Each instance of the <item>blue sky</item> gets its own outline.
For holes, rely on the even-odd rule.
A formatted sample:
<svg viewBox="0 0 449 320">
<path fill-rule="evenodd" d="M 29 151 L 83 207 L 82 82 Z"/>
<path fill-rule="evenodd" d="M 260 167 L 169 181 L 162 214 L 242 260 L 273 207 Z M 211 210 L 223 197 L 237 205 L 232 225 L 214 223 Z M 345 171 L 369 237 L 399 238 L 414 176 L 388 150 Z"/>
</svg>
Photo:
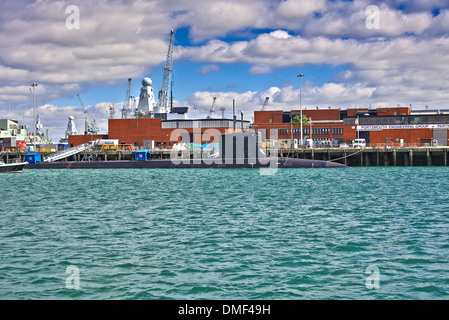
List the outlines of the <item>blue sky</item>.
<svg viewBox="0 0 449 320">
<path fill-rule="evenodd" d="M 170 30 L 175 28 L 174 71 L 174 97 L 178 106 L 190 106 L 190 118 L 206 116 L 215 96 L 218 107 L 232 108 L 232 98 L 250 121 L 254 111 L 260 109 L 266 96 L 271 96 L 269 108 L 289 110 L 299 108 L 299 73 L 303 73 L 303 103 L 305 108 L 314 106 L 342 108 L 353 107 L 411 105 L 415 108 L 449 108 L 449 35 L 449 0 L 332 1 L 320 0 L 183 0 L 102 0 L 98 1 L 0 0 L 0 118 L 10 117 L 31 124 L 32 113 L 29 84 L 37 82 L 36 96 L 40 118 L 54 140 L 58 140 L 64 133 L 69 114 L 74 116 L 78 129 L 82 129 L 83 113 L 75 94 L 79 94 L 102 129 L 107 130 L 107 108 L 113 103 L 119 110 L 125 99 L 128 77 L 133 78 L 132 94 L 138 97 L 142 78 L 151 77 L 156 95 L 161 86 Z M 74 4 L 79 10 L 79 28 L 68 29 L 66 8 Z M 373 6 L 377 11 L 366 11 Z"/>
</svg>

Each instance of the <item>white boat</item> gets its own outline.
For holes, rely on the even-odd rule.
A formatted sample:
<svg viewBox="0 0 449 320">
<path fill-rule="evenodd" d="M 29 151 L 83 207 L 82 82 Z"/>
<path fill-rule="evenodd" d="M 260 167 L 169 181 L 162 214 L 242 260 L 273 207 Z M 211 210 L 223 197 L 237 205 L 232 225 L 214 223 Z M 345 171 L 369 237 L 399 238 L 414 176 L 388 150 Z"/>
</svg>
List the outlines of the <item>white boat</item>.
<svg viewBox="0 0 449 320">
<path fill-rule="evenodd" d="M 5 163 L 0 161 L 0 173 L 8 173 L 6 172 L 20 173 L 28 163 L 29 162 L 22 162 L 5 164 Z"/>
</svg>

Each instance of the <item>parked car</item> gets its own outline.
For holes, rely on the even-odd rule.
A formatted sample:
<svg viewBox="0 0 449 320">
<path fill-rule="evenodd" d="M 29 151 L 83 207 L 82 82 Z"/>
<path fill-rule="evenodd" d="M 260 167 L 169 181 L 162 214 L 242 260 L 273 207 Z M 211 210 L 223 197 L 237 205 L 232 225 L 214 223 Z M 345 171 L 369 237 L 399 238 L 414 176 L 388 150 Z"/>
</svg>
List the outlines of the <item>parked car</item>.
<svg viewBox="0 0 449 320">
<path fill-rule="evenodd" d="M 365 148 L 366 146 L 366 140 L 364 139 L 356 139 L 354 140 L 353 141 L 353 148 Z"/>
</svg>

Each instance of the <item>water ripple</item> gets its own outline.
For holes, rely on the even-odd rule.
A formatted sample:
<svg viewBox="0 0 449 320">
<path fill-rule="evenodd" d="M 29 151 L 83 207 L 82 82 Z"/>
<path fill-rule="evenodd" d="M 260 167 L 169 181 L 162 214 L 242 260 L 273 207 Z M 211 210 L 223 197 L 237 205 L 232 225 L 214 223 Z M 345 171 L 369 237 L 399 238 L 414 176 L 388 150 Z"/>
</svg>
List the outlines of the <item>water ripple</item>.
<svg viewBox="0 0 449 320">
<path fill-rule="evenodd" d="M 449 172 L 444 168 L 352 168 L 347 170 L 319 170 L 285 169 L 272 176 L 261 176 L 257 170 L 28 170 L 20 175 L 0 175 L 3 185 L 18 186 L 5 189 L 0 214 L 0 298 L 6 299 L 449 299 L 449 277 L 447 271 L 449 256 L 449 209 L 447 195 Z M 369 289 L 366 284 L 373 266 L 379 269 L 379 289 Z M 70 287 L 70 269 L 73 265 L 79 271 L 80 289 Z"/>
</svg>

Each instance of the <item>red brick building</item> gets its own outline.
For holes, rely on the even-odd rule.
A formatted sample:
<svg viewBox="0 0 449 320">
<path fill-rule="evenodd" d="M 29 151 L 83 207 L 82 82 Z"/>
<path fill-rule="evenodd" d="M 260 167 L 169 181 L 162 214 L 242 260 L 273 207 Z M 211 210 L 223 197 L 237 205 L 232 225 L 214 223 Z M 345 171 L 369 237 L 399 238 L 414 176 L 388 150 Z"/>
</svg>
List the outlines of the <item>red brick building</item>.
<svg viewBox="0 0 449 320">
<path fill-rule="evenodd" d="M 396 146 L 411 146 L 432 145 L 445 146 L 449 145 L 448 135 L 449 123 L 449 110 L 412 110 L 408 107 L 376 108 L 365 108 L 335 109 L 303 109 L 303 115 L 312 120 L 311 125 L 303 125 L 303 139 L 312 139 L 316 145 L 331 145 L 336 146 L 344 142 L 351 144 L 353 139 L 361 138 L 365 139 L 368 145 L 381 147 L 391 143 Z M 147 141 L 153 141 L 156 148 L 171 148 L 173 144 L 181 140 L 181 135 L 188 135 L 187 139 L 197 143 L 212 142 L 220 134 L 233 131 L 233 120 L 225 119 L 171 120 L 164 120 L 160 118 L 134 118 L 130 119 L 109 119 L 109 133 L 97 135 L 78 135 L 69 137 L 69 143 L 70 147 L 98 139 L 118 139 L 120 144 L 125 144 L 143 147 Z M 292 119 L 300 114 L 300 110 L 285 111 L 277 110 L 255 111 L 253 128 L 261 133 L 264 140 L 275 139 L 279 140 L 300 141 L 301 135 L 300 126 L 291 124 Z M 243 126 L 246 131 L 250 126 L 248 121 L 244 121 Z M 242 123 L 239 119 L 237 123 L 237 130 L 241 130 Z"/>
<path fill-rule="evenodd" d="M 339 109 L 304 109 L 302 114 L 313 121 L 311 126 L 303 126 L 303 139 L 313 139 L 316 144 L 337 145 L 343 142 L 350 143 L 357 138 L 364 138 L 370 146 L 383 146 L 392 143 L 397 146 L 409 146 L 434 145 L 445 146 L 449 145 L 448 135 L 449 123 L 449 110 L 412 110 L 408 107 L 394 107 L 373 109 L 363 108 Z M 300 126 L 291 125 L 291 119 L 300 114 L 299 110 L 287 111 L 255 111 L 254 116 L 254 129 L 261 131 L 266 140 L 276 138 L 280 140 L 295 139 L 300 139 Z"/>
<path fill-rule="evenodd" d="M 108 134 L 100 135 L 79 135 L 69 136 L 69 146 L 71 147 L 99 139 L 119 140 L 119 144 L 125 144 L 140 147 L 144 146 L 146 142 L 153 141 L 156 148 L 169 149 L 183 138 L 195 143 L 218 142 L 218 136 L 221 134 L 234 131 L 234 125 L 233 120 L 225 119 L 210 119 L 188 120 L 181 119 L 177 120 L 164 120 L 160 118 L 132 118 L 128 119 L 109 119 L 108 124 Z M 240 131 L 243 124 L 243 129 L 248 129 L 250 125 L 249 121 L 236 121 L 236 131 Z"/>
<path fill-rule="evenodd" d="M 303 111 L 303 115 L 311 120 L 311 125 L 303 125 L 303 139 L 311 139 L 329 144 L 333 141 L 338 144 L 343 141 L 344 128 L 339 109 L 308 109 Z M 299 140 L 301 138 L 300 125 L 291 125 L 291 120 L 300 114 L 300 110 L 293 110 L 289 112 L 277 111 L 254 111 L 254 129 L 262 132 L 262 136 L 267 139 L 272 139 L 276 137 L 281 140 L 291 139 L 295 139 Z"/>
</svg>

